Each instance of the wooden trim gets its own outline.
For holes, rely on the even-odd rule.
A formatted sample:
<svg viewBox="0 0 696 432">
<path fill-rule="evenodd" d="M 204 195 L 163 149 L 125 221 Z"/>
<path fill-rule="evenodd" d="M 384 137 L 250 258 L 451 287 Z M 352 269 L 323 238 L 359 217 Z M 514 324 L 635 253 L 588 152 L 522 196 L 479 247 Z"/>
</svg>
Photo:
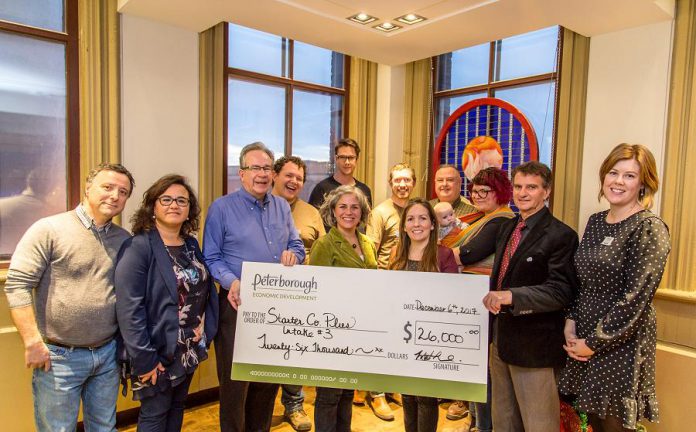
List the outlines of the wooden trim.
<svg viewBox="0 0 696 432">
<path fill-rule="evenodd" d="M 333 87 L 320 85 L 297 80 L 293 80 L 288 78 L 269 75 L 257 72 L 228 67 L 227 74 L 236 77 L 241 77 L 260 82 L 273 83 L 277 85 L 290 86 L 294 86 L 302 89 L 342 95 L 346 94 L 347 90 Z"/>
<path fill-rule="evenodd" d="M 67 161 L 66 172 L 67 176 L 66 193 L 68 209 L 75 207 L 81 199 L 80 156 L 80 126 L 79 57 L 79 48 L 78 35 L 79 31 L 78 16 L 78 0 L 69 0 L 65 3 L 66 11 L 66 29 L 68 33 L 68 39 L 66 45 L 66 71 L 67 101 L 66 105 L 67 111 L 66 140 L 67 146 L 66 151 Z"/>
<path fill-rule="evenodd" d="M 348 90 L 350 87 L 350 80 L 351 76 L 350 72 L 351 56 L 344 55 L 344 80 L 343 84 L 345 93 L 343 99 L 343 123 L 342 127 L 341 136 L 347 136 L 349 125 L 349 109 L 350 107 L 348 94 L 349 94 Z M 329 161 L 331 166 L 333 166 L 334 160 L 334 148 L 335 143 L 331 143 L 331 147 L 329 152 L 330 156 Z"/>
<path fill-rule="evenodd" d="M 59 32 L 28 26 L 6 21 L 0 21 L 0 29 L 11 33 L 54 41 L 68 42 L 71 37 L 70 27 L 67 21 L 72 20 L 71 15 L 74 15 L 74 12 L 70 12 L 72 8 L 77 9 L 76 0 L 66 0 L 65 8 L 66 18 L 66 32 Z"/>
<path fill-rule="evenodd" d="M 284 150 L 284 154 L 288 155 L 292 155 L 292 140 L 293 118 L 293 108 L 294 87 L 292 85 L 285 87 L 285 131 Z"/>
<path fill-rule="evenodd" d="M 223 120 L 222 124 L 223 132 L 223 147 L 222 152 L 223 158 L 222 175 L 222 196 L 226 195 L 228 192 L 228 162 L 229 164 L 228 157 L 229 135 L 228 126 L 229 120 L 228 116 L 229 96 L 229 75 L 224 73 L 225 81 L 223 87 L 223 104 L 222 102 Z M 229 23 L 225 23 L 224 27 L 223 48 L 223 66 L 227 71 L 229 68 Z"/>
<path fill-rule="evenodd" d="M 555 172 L 557 155 L 556 149 L 558 138 L 559 112 L 558 113 L 559 104 L 560 90 L 562 71 L 561 57 L 563 52 L 563 43 L 565 33 L 563 27 L 559 26 L 558 33 L 556 59 L 556 74 L 554 94 L 554 113 L 551 148 L 551 166 L 552 172 Z M 552 188 L 548 201 L 548 207 L 553 210 L 553 205 L 555 193 L 555 188 Z M 573 227 L 577 230 L 577 226 Z"/>
<path fill-rule="evenodd" d="M 559 73 L 555 72 L 548 73 L 531 76 L 499 81 L 462 88 L 446 90 L 434 93 L 436 99 L 444 97 L 448 97 L 469 94 L 484 91 L 488 91 L 503 88 L 507 88 L 530 84 L 556 80 Z"/>
<path fill-rule="evenodd" d="M 656 291 L 655 298 L 658 299 L 667 300 L 681 303 L 696 304 L 696 292 L 691 292 L 679 290 L 663 288 L 661 288 Z"/>
</svg>

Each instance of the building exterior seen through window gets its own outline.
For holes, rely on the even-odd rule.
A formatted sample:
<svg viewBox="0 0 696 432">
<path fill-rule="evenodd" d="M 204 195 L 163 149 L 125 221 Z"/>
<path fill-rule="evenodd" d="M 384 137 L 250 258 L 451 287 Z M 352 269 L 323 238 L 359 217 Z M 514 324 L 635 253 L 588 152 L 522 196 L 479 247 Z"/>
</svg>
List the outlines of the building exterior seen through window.
<svg viewBox="0 0 696 432">
<path fill-rule="evenodd" d="M 275 152 L 276 156 L 295 155 L 301 157 L 306 163 L 305 184 L 301 197 L 306 200 L 315 184 L 330 174 L 333 160 L 333 144 L 343 136 L 347 117 L 344 107 L 347 95 L 347 70 L 349 58 L 337 52 L 229 23 L 227 43 L 227 162 L 226 193 L 240 188 L 238 172 L 240 152 L 244 145 L 260 140 Z"/>
<path fill-rule="evenodd" d="M 484 97 L 494 97 L 505 100 L 520 110 L 530 122 L 536 134 L 539 148 L 539 160 L 552 167 L 555 136 L 554 132 L 558 61 L 560 57 L 560 27 L 555 26 L 471 47 L 441 55 L 435 58 L 434 114 L 434 137 L 438 136 L 447 118 L 458 108 L 469 101 Z"/>
<path fill-rule="evenodd" d="M 68 185 L 69 160 L 76 160 L 78 143 L 76 127 L 78 112 L 69 112 L 68 99 L 77 96 L 77 83 L 73 72 L 77 66 L 76 41 L 76 0 L 24 0 L 0 2 L 0 266 L 6 267 L 17 243 L 28 227 L 39 218 L 66 210 L 70 193 Z"/>
</svg>

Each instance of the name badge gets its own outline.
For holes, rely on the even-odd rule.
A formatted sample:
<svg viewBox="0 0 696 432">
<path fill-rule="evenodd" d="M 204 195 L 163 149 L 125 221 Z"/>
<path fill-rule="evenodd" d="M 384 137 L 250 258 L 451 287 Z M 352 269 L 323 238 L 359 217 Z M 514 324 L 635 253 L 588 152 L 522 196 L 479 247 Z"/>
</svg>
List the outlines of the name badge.
<svg viewBox="0 0 696 432">
<path fill-rule="evenodd" d="M 609 236 L 605 237 L 601 244 L 607 246 L 611 245 L 614 240 L 614 237 L 610 237 Z"/>
</svg>

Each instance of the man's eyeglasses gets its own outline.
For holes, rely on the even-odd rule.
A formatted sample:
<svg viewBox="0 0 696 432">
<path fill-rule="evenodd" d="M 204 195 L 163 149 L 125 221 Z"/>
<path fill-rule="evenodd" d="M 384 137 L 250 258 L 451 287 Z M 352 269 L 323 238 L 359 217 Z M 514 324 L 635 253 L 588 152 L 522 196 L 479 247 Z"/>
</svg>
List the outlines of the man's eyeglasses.
<svg viewBox="0 0 696 432">
<path fill-rule="evenodd" d="M 344 163 L 348 162 L 352 162 L 356 160 L 358 158 L 355 156 L 340 155 L 335 158 L 340 162 Z"/>
<path fill-rule="evenodd" d="M 482 199 L 485 199 L 492 190 L 490 189 L 481 189 L 475 190 L 477 189 L 472 189 L 471 194 L 472 197 L 477 196 Z"/>
<path fill-rule="evenodd" d="M 245 170 L 251 171 L 255 173 L 259 173 L 263 171 L 265 173 L 269 173 L 274 169 L 270 166 L 266 166 L 250 165 L 251 166 L 243 167 L 240 169 Z"/>
<path fill-rule="evenodd" d="M 167 195 L 163 195 L 158 198 L 158 202 L 162 205 L 166 207 L 170 206 L 175 201 L 179 207 L 187 207 L 191 201 L 185 197 L 172 197 Z"/>
</svg>

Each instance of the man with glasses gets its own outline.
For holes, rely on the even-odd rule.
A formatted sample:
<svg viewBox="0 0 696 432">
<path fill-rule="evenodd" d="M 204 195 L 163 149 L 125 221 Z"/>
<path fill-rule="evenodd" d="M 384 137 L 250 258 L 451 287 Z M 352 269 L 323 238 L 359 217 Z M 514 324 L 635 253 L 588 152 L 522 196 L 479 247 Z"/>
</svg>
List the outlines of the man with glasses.
<svg viewBox="0 0 696 432">
<path fill-rule="evenodd" d="M 231 380 L 231 373 L 237 314 L 237 308 L 241 304 L 240 289 L 241 268 L 244 261 L 276 263 L 291 265 L 303 262 L 305 255 L 303 244 L 294 225 L 289 204 L 285 199 L 271 194 L 273 171 L 273 154 L 263 143 L 255 142 L 244 147 L 241 152 L 239 173 L 242 188 L 214 201 L 208 212 L 205 228 L 203 253 L 212 274 L 221 287 L 218 333 L 215 338 L 216 359 L 220 397 L 220 427 L 223 432 L 245 432 L 268 431 L 271 426 L 274 400 L 279 384 L 236 381 Z"/>
<path fill-rule="evenodd" d="M 323 204 L 325 196 L 330 192 L 342 185 L 353 185 L 360 189 L 366 196 L 371 207 L 372 205 L 372 197 L 370 187 L 354 178 L 353 174 L 357 165 L 357 160 L 360 153 L 360 148 L 355 140 L 348 138 L 340 140 L 334 148 L 335 158 L 335 173 L 318 183 L 311 192 L 308 202 L 318 209 Z M 328 227 L 325 227 L 328 232 Z"/>
<path fill-rule="evenodd" d="M 25 345 L 25 365 L 33 370 L 32 386 L 34 401 L 36 430 L 41 431 L 75 431 L 81 401 L 85 429 L 91 431 L 115 431 L 119 373 L 116 351 L 117 320 L 113 277 L 115 260 L 122 243 L 131 236 L 127 231 L 113 223 L 112 219 L 121 213 L 135 185 L 131 173 L 119 164 L 102 164 L 88 173 L 83 201 L 73 210 L 39 220 L 30 227 L 19 242 L 9 267 L 5 289 L 13 321 Z"/>
<path fill-rule="evenodd" d="M 304 186 L 306 171 L 306 166 L 303 160 L 296 156 L 283 156 L 274 163 L 274 175 L 273 194 L 283 198 L 289 203 L 294 223 L 304 244 L 307 258 L 314 241 L 325 234 L 324 226 L 318 210 L 306 202 L 299 198 Z M 289 385 L 285 384 L 280 387 L 282 392 L 281 401 L 285 409 L 284 416 L 293 428 L 298 431 L 307 431 L 311 429 L 312 423 L 303 408 L 304 396 L 301 385 Z"/>
<path fill-rule="evenodd" d="M 442 164 L 436 172 L 434 180 L 435 184 L 435 190 L 437 197 L 430 202 L 433 206 L 440 202 L 447 202 L 451 204 L 457 217 L 461 217 L 478 211 L 465 197 L 460 195 L 461 191 L 462 180 L 459 172 L 456 166 L 447 164 Z"/>
</svg>

